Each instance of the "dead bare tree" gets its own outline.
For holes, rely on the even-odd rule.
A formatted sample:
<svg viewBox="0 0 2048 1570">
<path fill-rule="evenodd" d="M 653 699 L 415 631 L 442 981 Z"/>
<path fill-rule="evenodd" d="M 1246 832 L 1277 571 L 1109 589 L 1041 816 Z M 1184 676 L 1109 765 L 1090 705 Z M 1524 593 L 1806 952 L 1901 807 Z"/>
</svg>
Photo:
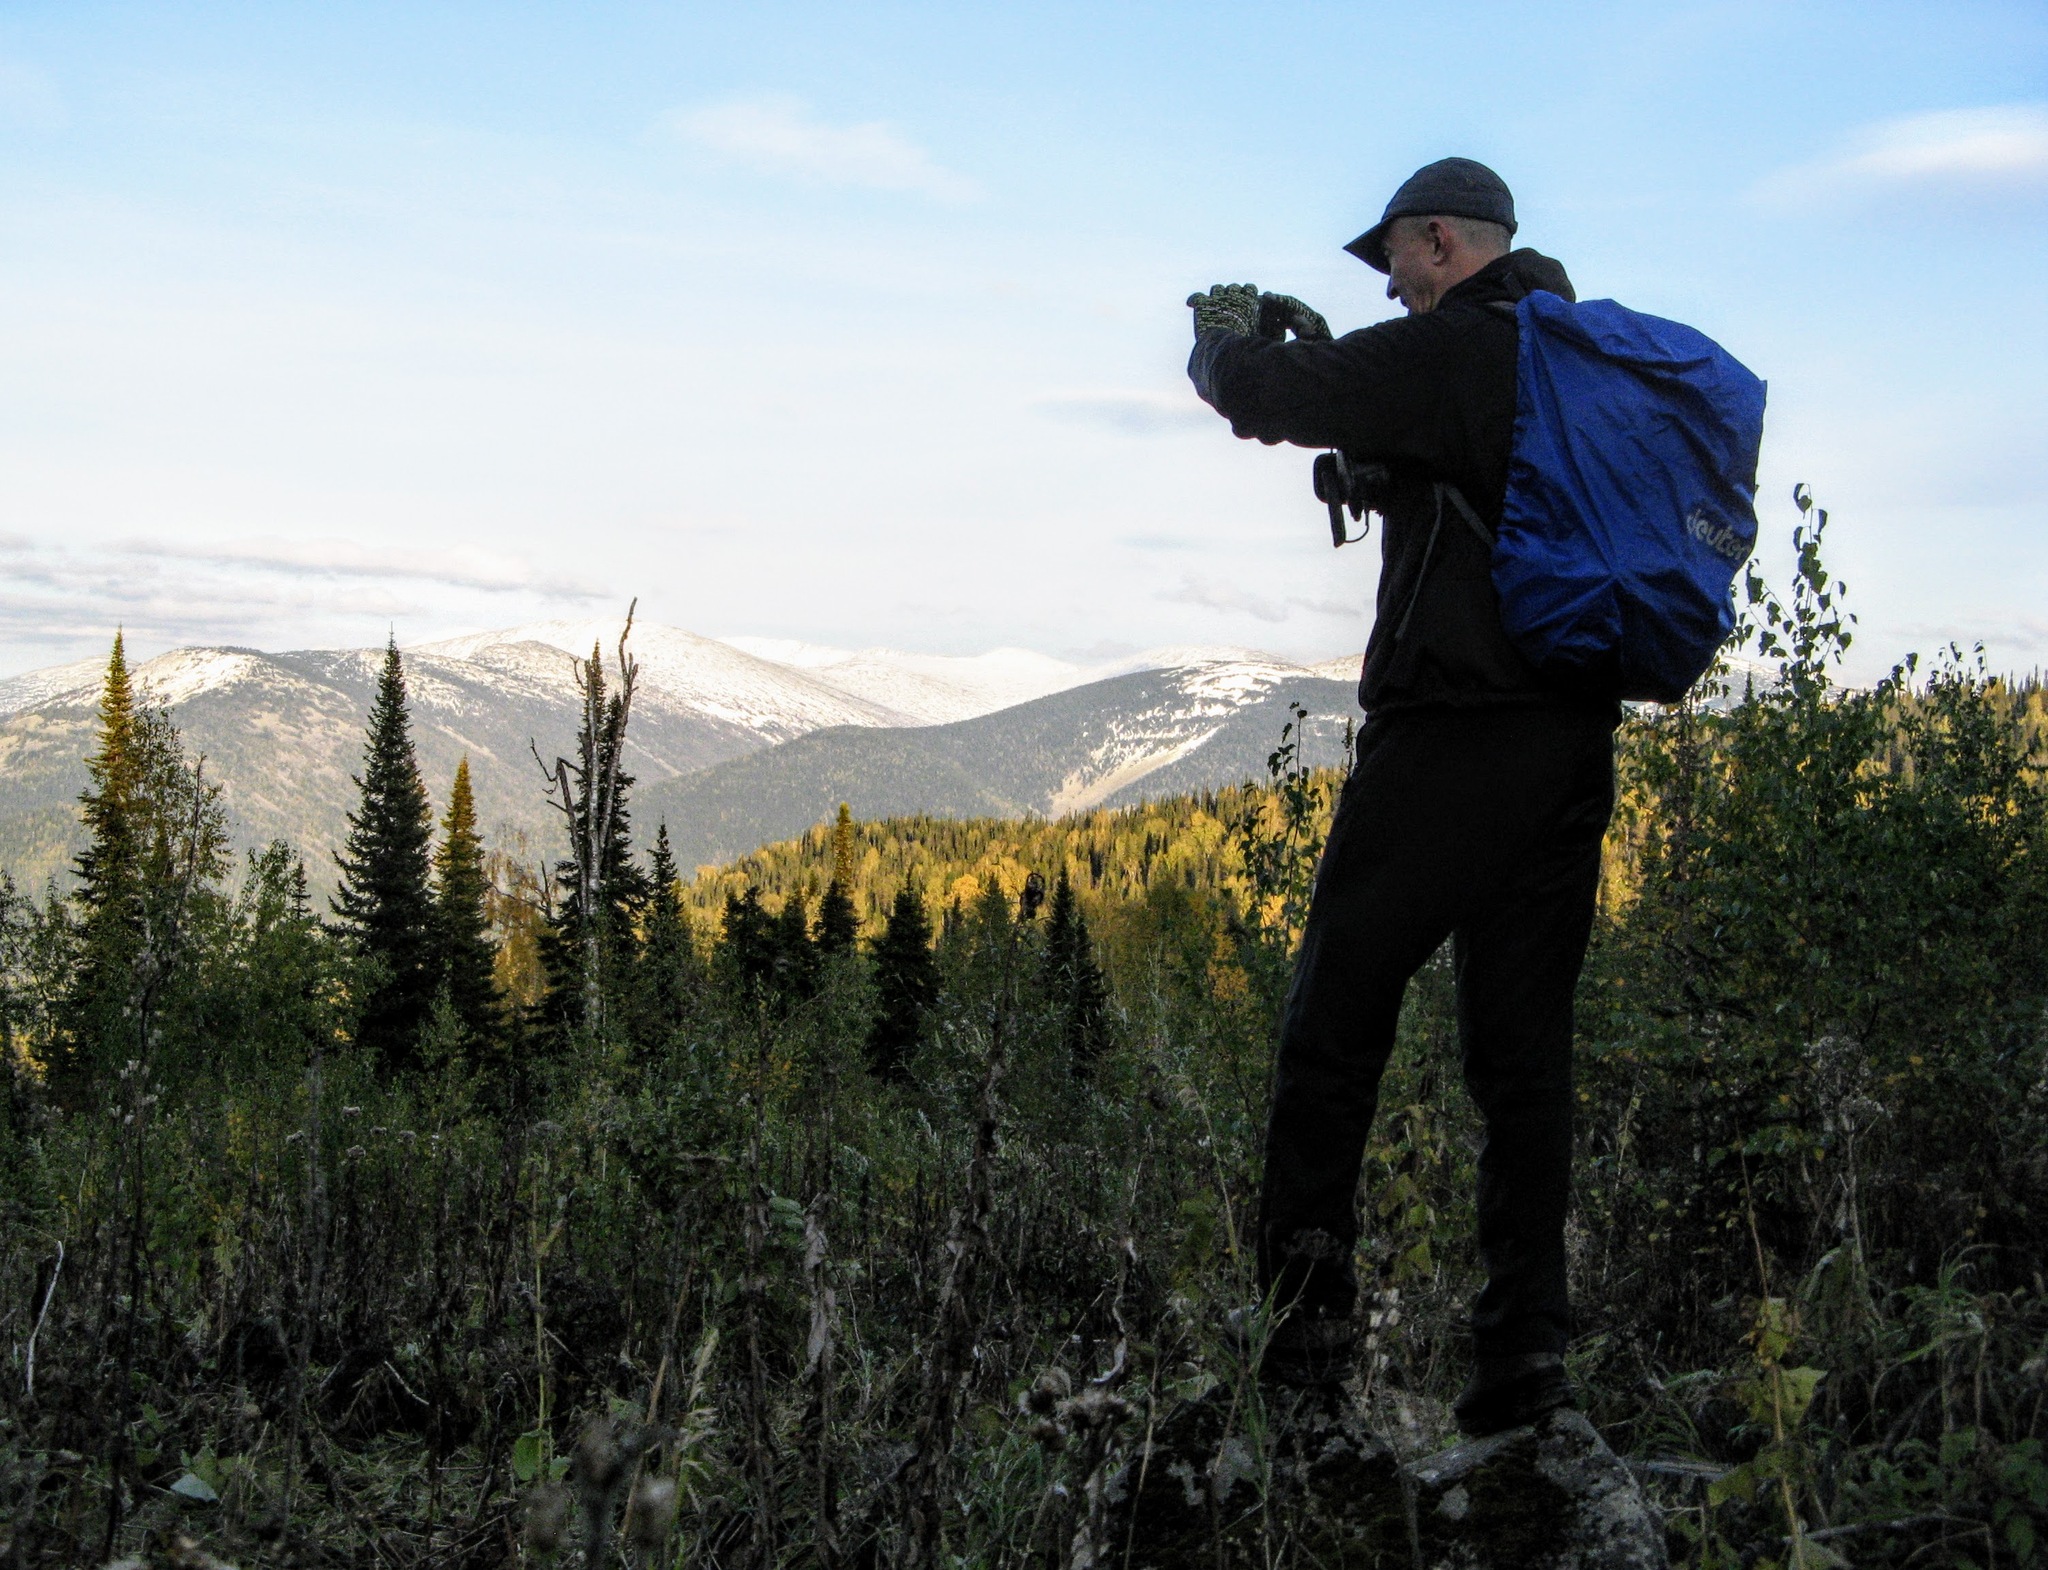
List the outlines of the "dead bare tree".
<svg viewBox="0 0 2048 1570">
<path fill-rule="evenodd" d="M 568 828 L 579 897 L 580 937 L 584 957 L 582 991 L 584 1027 L 595 1033 L 603 1024 L 603 991 L 601 983 L 603 928 L 599 907 L 605 879 L 605 857 L 619 817 L 621 765 L 640 666 L 627 648 L 638 600 L 632 600 L 617 645 L 617 691 L 607 698 L 602 661 L 595 647 L 590 659 L 572 661 L 583 710 L 576 762 L 558 755 L 550 769 L 530 742 L 545 779 L 550 802 L 564 815 Z"/>
</svg>

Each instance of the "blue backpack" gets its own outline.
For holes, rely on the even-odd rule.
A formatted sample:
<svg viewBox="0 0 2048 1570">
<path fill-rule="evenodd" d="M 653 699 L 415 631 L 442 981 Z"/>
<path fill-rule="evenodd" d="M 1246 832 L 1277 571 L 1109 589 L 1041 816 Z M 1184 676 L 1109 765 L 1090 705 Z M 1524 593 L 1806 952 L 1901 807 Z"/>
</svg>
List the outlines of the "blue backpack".
<svg viewBox="0 0 2048 1570">
<path fill-rule="evenodd" d="M 1526 658 L 1551 679 L 1632 699 L 1674 702 L 1702 675 L 1733 628 L 1732 581 L 1756 543 L 1754 497 L 1766 385 L 1706 336 L 1688 327 L 1603 300 L 1575 304 L 1540 290 L 1520 301 L 1516 423 L 1501 528 L 1491 536 L 1455 489 L 1443 488 L 1459 513 L 1492 543 L 1492 569 L 1504 630 Z"/>
</svg>

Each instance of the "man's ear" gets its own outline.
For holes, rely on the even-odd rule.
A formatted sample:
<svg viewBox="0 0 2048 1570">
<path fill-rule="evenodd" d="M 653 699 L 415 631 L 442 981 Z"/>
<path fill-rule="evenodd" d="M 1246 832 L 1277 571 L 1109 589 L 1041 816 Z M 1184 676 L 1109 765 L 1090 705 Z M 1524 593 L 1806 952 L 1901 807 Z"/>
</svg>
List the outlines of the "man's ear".
<svg viewBox="0 0 2048 1570">
<path fill-rule="evenodd" d="M 1440 266 L 1449 261 L 1458 244 L 1458 238 L 1445 221 L 1439 218 L 1433 217 L 1427 220 L 1427 231 L 1431 248 L 1431 264 Z"/>
</svg>

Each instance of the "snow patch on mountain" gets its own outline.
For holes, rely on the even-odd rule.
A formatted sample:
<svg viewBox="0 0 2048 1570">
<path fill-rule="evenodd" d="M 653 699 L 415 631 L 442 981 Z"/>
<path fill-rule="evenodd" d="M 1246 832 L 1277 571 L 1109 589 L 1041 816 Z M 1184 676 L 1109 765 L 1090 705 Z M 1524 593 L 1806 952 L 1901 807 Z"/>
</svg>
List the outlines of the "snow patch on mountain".
<svg viewBox="0 0 2048 1570">
<path fill-rule="evenodd" d="M 157 656 L 136 669 L 132 683 L 140 698 L 170 708 L 203 693 L 215 692 L 250 682 L 269 684 L 279 673 L 270 657 L 248 650 L 229 648 L 187 648 Z"/>
<path fill-rule="evenodd" d="M 106 664 L 105 660 L 87 660 L 25 673 L 0 681 L 0 714 L 11 714 L 39 706 L 60 698 L 68 699 L 77 694 L 96 695 L 104 679 Z"/>
<path fill-rule="evenodd" d="M 1099 748 L 1087 767 L 1070 772 L 1049 799 L 1045 808 L 1047 816 L 1056 817 L 1091 809 L 1127 787 L 1193 753 L 1216 734 L 1220 726 L 1210 726 L 1170 746 L 1152 751 L 1126 756 L 1105 771 L 1097 772 L 1107 756 L 1114 754 L 1114 747 Z"/>
<path fill-rule="evenodd" d="M 758 657 L 728 643 L 657 624 L 635 624 L 629 647 L 640 668 L 643 693 L 752 731 L 770 740 L 781 740 L 831 725 L 906 725 L 920 722 L 913 716 L 839 688 L 802 669 Z M 421 645 L 412 652 L 441 655 L 478 663 L 509 645 L 536 644 L 586 659 L 597 648 L 609 673 L 614 672 L 621 622 L 614 620 L 543 622 Z"/>
</svg>

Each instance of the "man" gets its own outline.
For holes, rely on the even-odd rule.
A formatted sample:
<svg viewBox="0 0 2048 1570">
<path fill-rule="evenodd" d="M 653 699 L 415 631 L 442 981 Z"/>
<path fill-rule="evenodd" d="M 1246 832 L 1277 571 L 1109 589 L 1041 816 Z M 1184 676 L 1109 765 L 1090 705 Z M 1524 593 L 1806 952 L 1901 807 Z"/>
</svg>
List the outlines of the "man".
<svg viewBox="0 0 2048 1570">
<path fill-rule="evenodd" d="M 1379 223 L 1344 248 L 1381 272 L 1409 315 L 1330 340 L 1316 315 L 1288 298 L 1227 285 L 1192 298 L 1197 338 L 1189 369 L 1197 390 L 1243 437 L 1341 450 L 1349 461 L 1388 466 L 1377 611 L 1358 690 L 1367 717 L 1325 849 L 1283 1018 L 1266 1143 L 1257 1254 L 1262 1288 L 1286 1312 L 1267 1347 L 1266 1372 L 1299 1383 L 1340 1378 L 1352 1354 L 1358 1186 L 1363 1150 L 1408 979 L 1451 937 L 1464 1075 L 1486 1125 L 1478 1179 L 1478 1245 L 1488 1279 L 1470 1314 L 1476 1367 L 1455 1412 L 1467 1433 L 1498 1432 L 1573 1400 L 1561 1358 L 1570 1332 L 1564 1230 L 1570 1180 L 1572 996 L 1591 928 L 1602 840 L 1613 804 L 1613 697 L 1547 685 L 1502 632 L 1483 529 L 1500 525 L 1516 411 L 1517 301 L 1536 288 L 1575 298 L 1562 267 L 1533 251 L 1509 249 L 1516 225 L 1508 187 L 1484 165 L 1455 157 L 1424 167 L 1397 191 Z M 1285 342 L 1274 322 L 1292 324 L 1302 336 Z"/>
</svg>

